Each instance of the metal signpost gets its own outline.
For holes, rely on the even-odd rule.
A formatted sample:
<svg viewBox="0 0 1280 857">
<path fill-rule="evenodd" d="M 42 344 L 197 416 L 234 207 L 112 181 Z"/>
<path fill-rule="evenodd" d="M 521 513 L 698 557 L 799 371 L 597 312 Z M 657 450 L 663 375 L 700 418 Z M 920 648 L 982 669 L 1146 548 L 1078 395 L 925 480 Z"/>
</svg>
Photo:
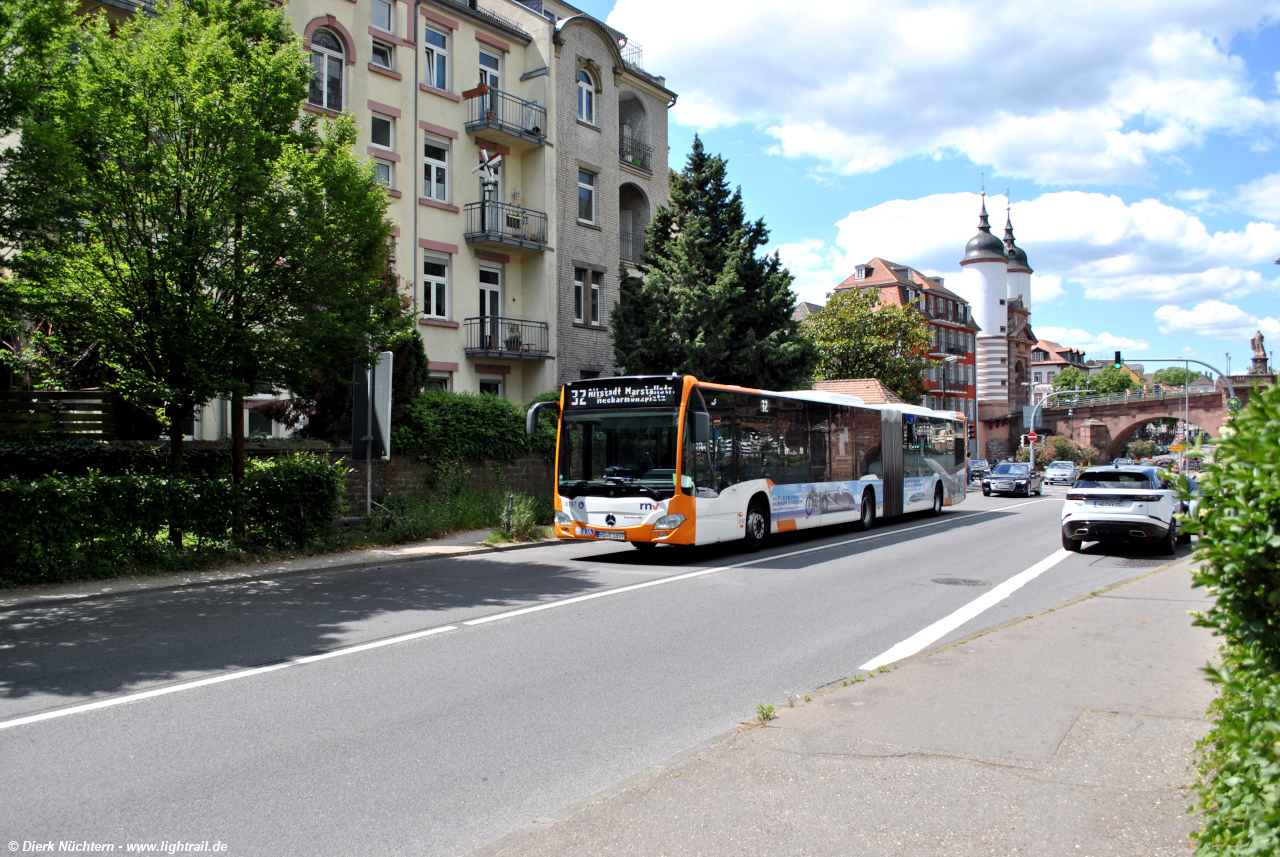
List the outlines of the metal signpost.
<svg viewBox="0 0 1280 857">
<path fill-rule="evenodd" d="M 379 353 L 377 362 L 371 370 L 357 364 L 354 371 L 353 433 L 352 460 L 366 459 L 366 516 L 371 515 L 372 462 L 375 457 L 379 460 L 388 460 L 390 456 L 390 421 L 393 353 L 388 351 Z"/>
</svg>

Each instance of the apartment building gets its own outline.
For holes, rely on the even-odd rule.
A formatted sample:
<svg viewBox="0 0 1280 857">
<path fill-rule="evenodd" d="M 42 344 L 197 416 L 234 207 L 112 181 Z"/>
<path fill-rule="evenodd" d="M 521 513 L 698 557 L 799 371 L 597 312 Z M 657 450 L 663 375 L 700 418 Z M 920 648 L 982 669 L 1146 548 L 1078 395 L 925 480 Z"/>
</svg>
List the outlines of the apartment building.
<svg viewBox="0 0 1280 857">
<path fill-rule="evenodd" d="M 677 98 L 662 78 L 643 69 L 641 47 L 567 3 L 539 0 L 291 0 L 285 8 L 311 56 L 314 74 L 305 111 L 323 116 L 354 115 L 360 131 L 358 151 L 371 158 L 391 199 L 387 214 L 394 226 L 392 264 L 399 286 L 411 303 L 428 356 L 432 384 L 442 389 L 499 395 L 521 403 L 568 380 L 614 373 L 609 314 L 617 302 L 620 265 L 639 273 L 645 230 L 652 213 L 668 196 L 667 111 Z M 192 438 L 214 439 L 228 435 L 232 417 L 226 402 L 216 401 L 199 410 L 191 426 Z M 243 418 L 254 433 L 283 437 L 290 428 L 273 423 L 256 411 L 272 394 L 249 398 Z"/>
</svg>

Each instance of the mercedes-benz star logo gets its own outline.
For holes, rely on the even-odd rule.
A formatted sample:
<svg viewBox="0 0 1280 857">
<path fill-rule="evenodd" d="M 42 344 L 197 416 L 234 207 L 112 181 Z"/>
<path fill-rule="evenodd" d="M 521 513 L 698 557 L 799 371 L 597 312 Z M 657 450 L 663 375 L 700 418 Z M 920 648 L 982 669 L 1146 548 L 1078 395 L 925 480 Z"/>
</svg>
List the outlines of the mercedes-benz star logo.
<svg viewBox="0 0 1280 857">
<path fill-rule="evenodd" d="M 613 527 L 616 523 L 616 518 L 612 513 L 606 516 L 605 521 L 607 525 Z"/>
</svg>

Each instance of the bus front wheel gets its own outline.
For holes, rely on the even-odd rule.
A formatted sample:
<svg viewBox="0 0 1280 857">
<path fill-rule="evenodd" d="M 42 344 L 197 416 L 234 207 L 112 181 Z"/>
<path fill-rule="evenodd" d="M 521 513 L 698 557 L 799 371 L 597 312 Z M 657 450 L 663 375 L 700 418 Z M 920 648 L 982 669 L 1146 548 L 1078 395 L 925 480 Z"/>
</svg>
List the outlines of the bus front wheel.
<svg viewBox="0 0 1280 857">
<path fill-rule="evenodd" d="M 770 529 L 770 516 L 769 509 L 762 497 L 756 497 L 750 503 L 747 510 L 745 521 L 745 538 L 748 548 L 753 551 L 758 551 L 762 547 Z"/>
<path fill-rule="evenodd" d="M 934 495 L 932 509 L 931 511 L 933 516 L 941 516 L 944 504 L 943 486 L 940 484 L 936 486 Z"/>
</svg>

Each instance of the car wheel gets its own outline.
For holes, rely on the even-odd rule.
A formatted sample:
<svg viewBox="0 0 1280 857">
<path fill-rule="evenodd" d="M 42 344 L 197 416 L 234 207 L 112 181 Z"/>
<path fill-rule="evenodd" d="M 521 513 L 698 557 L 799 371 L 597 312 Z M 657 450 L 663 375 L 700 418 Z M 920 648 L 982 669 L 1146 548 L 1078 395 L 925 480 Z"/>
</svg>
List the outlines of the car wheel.
<svg viewBox="0 0 1280 857">
<path fill-rule="evenodd" d="M 936 517 L 941 515 L 944 505 L 943 487 L 940 483 L 935 489 L 931 514 Z"/>
<path fill-rule="evenodd" d="M 983 496 L 990 496 L 991 492 L 988 488 L 984 487 L 982 491 Z"/>
<path fill-rule="evenodd" d="M 1186 545 L 1191 544 L 1191 540 L 1192 534 L 1189 532 L 1185 532 L 1179 531 L 1177 543 L 1181 545 Z"/>
<path fill-rule="evenodd" d="M 861 529 L 865 531 L 871 529 L 874 525 L 876 513 L 874 494 L 872 490 L 869 489 L 863 494 L 860 521 Z"/>
<path fill-rule="evenodd" d="M 754 551 L 760 550 L 770 530 L 770 513 L 768 507 L 761 497 L 757 497 L 749 504 L 745 520 L 745 539 L 749 550 Z"/>
<path fill-rule="evenodd" d="M 1033 494 L 1033 493 L 1030 481 L 1029 480 L 1025 490 L 1025 497 L 1030 498 Z"/>
<path fill-rule="evenodd" d="M 1171 556 L 1175 554 L 1177 550 L 1178 536 L 1176 521 L 1171 523 L 1170 528 L 1164 539 L 1162 539 L 1158 546 L 1159 551 L 1166 556 Z"/>
<path fill-rule="evenodd" d="M 1069 538 L 1064 532 L 1061 538 L 1063 550 L 1064 549 L 1071 552 L 1080 552 L 1083 546 L 1082 542 L 1074 539 Z"/>
</svg>

